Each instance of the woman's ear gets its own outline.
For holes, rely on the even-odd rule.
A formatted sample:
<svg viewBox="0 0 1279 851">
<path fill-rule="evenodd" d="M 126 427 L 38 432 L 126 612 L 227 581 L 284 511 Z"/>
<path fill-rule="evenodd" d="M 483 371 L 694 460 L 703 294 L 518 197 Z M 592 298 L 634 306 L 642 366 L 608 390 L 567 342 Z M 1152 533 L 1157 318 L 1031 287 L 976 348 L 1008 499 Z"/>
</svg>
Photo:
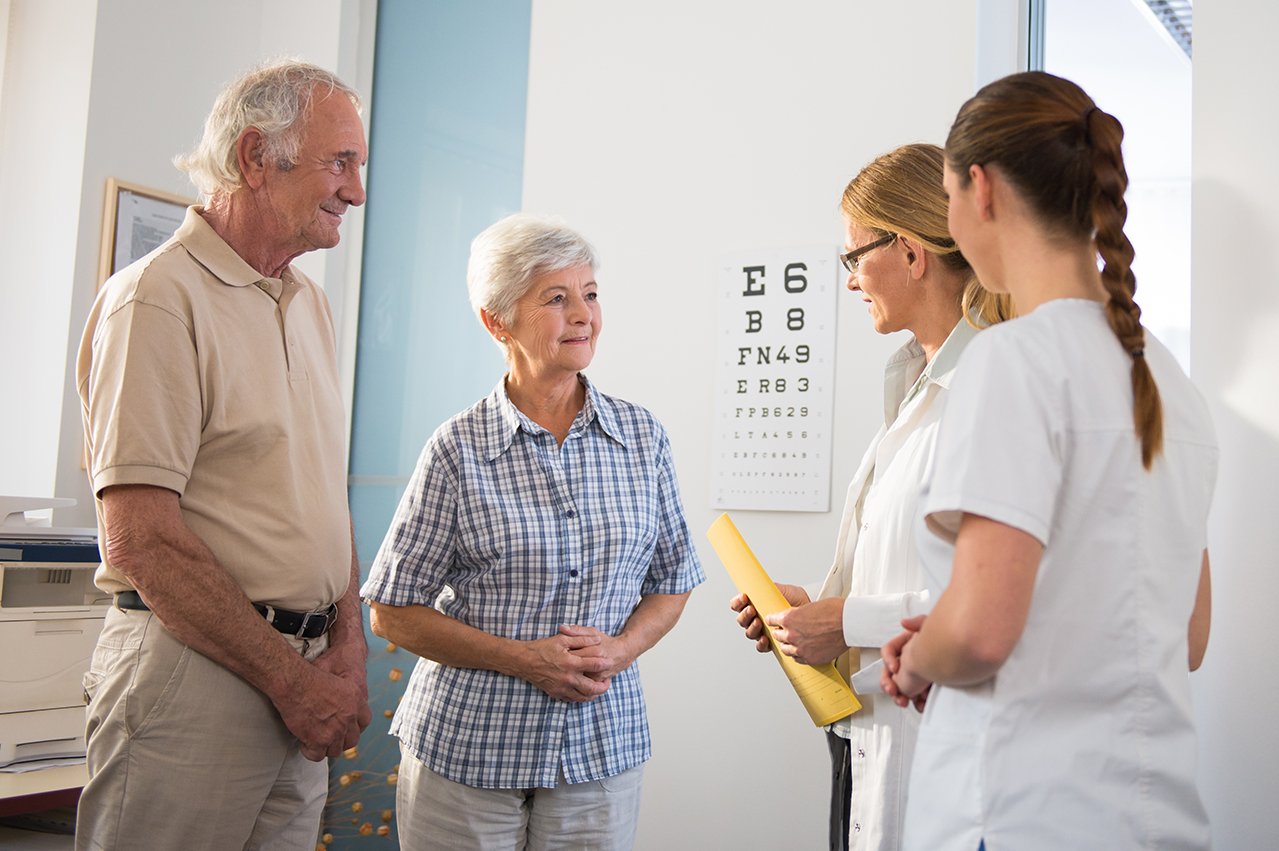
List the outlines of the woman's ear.
<svg viewBox="0 0 1279 851">
<path fill-rule="evenodd" d="M 974 199 L 976 212 L 982 221 L 993 221 L 995 213 L 993 201 L 994 195 L 994 188 L 992 184 L 992 173 L 977 163 L 969 166 L 969 176 L 974 192 Z"/>
<path fill-rule="evenodd" d="M 899 238 L 900 242 L 905 251 L 905 255 L 910 271 L 911 278 L 918 280 L 922 278 L 926 270 L 928 259 L 928 253 L 920 242 L 903 236 Z"/>
<path fill-rule="evenodd" d="M 485 309 L 480 309 L 480 315 L 481 319 L 486 329 L 494 338 L 503 343 L 507 342 L 508 332 L 503 323 L 498 319 L 493 316 Z"/>
</svg>

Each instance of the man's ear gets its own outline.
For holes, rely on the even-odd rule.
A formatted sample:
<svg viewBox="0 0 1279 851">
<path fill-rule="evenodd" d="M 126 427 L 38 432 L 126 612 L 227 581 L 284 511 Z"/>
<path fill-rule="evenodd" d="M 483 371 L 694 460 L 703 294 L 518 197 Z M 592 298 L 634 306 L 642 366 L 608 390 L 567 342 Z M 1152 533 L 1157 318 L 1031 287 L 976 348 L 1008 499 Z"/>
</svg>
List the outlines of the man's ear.
<svg viewBox="0 0 1279 851">
<path fill-rule="evenodd" d="M 236 149 L 238 164 L 246 187 L 253 189 L 259 188 L 263 183 L 266 169 L 265 158 L 265 140 L 260 130 L 254 127 L 250 127 L 243 130 L 237 140 Z"/>
</svg>

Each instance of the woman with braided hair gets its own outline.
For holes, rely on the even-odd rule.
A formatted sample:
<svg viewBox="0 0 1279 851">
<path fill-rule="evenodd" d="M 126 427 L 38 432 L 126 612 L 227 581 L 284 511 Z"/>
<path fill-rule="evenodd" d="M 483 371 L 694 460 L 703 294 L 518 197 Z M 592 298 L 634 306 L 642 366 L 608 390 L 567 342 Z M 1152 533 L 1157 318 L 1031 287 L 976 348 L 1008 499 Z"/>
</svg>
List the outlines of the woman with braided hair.
<svg viewBox="0 0 1279 851">
<path fill-rule="evenodd" d="M 906 631 L 884 646 L 884 689 L 901 704 L 927 699 L 909 789 L 903 848 L 950 849 L 1208 848 L 1210 832 L 1194 779 L 1196 747 L 1188 680 L 1207 648 L 1210 603 L 1206 523 L 1217 464 L 1216 442 L 1205 405 L 1168 351 L 1142 327 L 1134 296 L 1133 249 L 1123 231 L 1127 179 L 1121 152 L 1122 126 L 1073 83 L 1038 71 L 991 82 L 961 108 L 947 140 L 945 176 L 951 232 L 986 288 L 1010 294 L 1021 316 L 978 335 L 965 352 L 940 429 L 934 472 L 921 500 L 926 524 L 918 540 L 922 570 L 938 601 L 929 615 L 903 621 Z"/>
</svg>

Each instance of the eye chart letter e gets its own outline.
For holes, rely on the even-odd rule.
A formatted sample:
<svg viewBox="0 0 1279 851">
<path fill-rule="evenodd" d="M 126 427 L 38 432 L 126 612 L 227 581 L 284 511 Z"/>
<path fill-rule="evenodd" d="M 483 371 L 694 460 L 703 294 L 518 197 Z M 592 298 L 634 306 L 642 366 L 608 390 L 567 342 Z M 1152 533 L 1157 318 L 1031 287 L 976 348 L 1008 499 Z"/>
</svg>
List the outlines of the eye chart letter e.
<svg viewBox="0 0 1279 851">
<path fill-rule="evenodd" d="M 836 251 L 827 245 L 763 249 L 731 255 L 718 263 L 718 325 L 716 355 L 716 408 L 712 452 L 712 508 L 824 512 L 829 511 L 838 277 Z"/>
</svg>

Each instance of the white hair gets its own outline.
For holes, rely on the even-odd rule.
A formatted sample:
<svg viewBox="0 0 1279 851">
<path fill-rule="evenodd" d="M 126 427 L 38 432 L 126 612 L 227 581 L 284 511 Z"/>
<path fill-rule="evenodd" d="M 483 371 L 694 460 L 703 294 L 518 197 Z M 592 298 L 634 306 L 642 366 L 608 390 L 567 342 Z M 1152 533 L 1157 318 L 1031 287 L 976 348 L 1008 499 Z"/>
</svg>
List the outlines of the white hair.
<svg viewBox="0 0 1279 851">
<path fill-rule="evenodd" d="M 599 264 L 594 248 L 579 234 L 557 218 L 519 213 L 505 217 L 483 231 L 472 241 L 467 273 L 467 283 L 470 303 L 478 316 L 482 310 L 508 326 L 514 319 L 516 302 L 527 293 L 536 276 L 580 265 L 589 265 L 593 271 Z"/>
<path fill-rule="evenodd" d="M 310 115 L 313 102 L 336 92 L 344 94 L 358 110 L 360 106 L 359 95 L 328 70 L 294 59 L 281 59 L 258 66 L 225 87 L 216 100 L 205 124 L 203 136 L 193 152 L 175 157 L 174 164 L 188 175 L 201 194 L 208 198 L 232 193 L 241 186 L 243 178 L 238 163 L 237 142 L 243 130 L 252 127 L 262 132 L 265 146 L 264 155 L 283 171 L 295 166 L 301 143 L 301 129 Z"/>
</svg>

